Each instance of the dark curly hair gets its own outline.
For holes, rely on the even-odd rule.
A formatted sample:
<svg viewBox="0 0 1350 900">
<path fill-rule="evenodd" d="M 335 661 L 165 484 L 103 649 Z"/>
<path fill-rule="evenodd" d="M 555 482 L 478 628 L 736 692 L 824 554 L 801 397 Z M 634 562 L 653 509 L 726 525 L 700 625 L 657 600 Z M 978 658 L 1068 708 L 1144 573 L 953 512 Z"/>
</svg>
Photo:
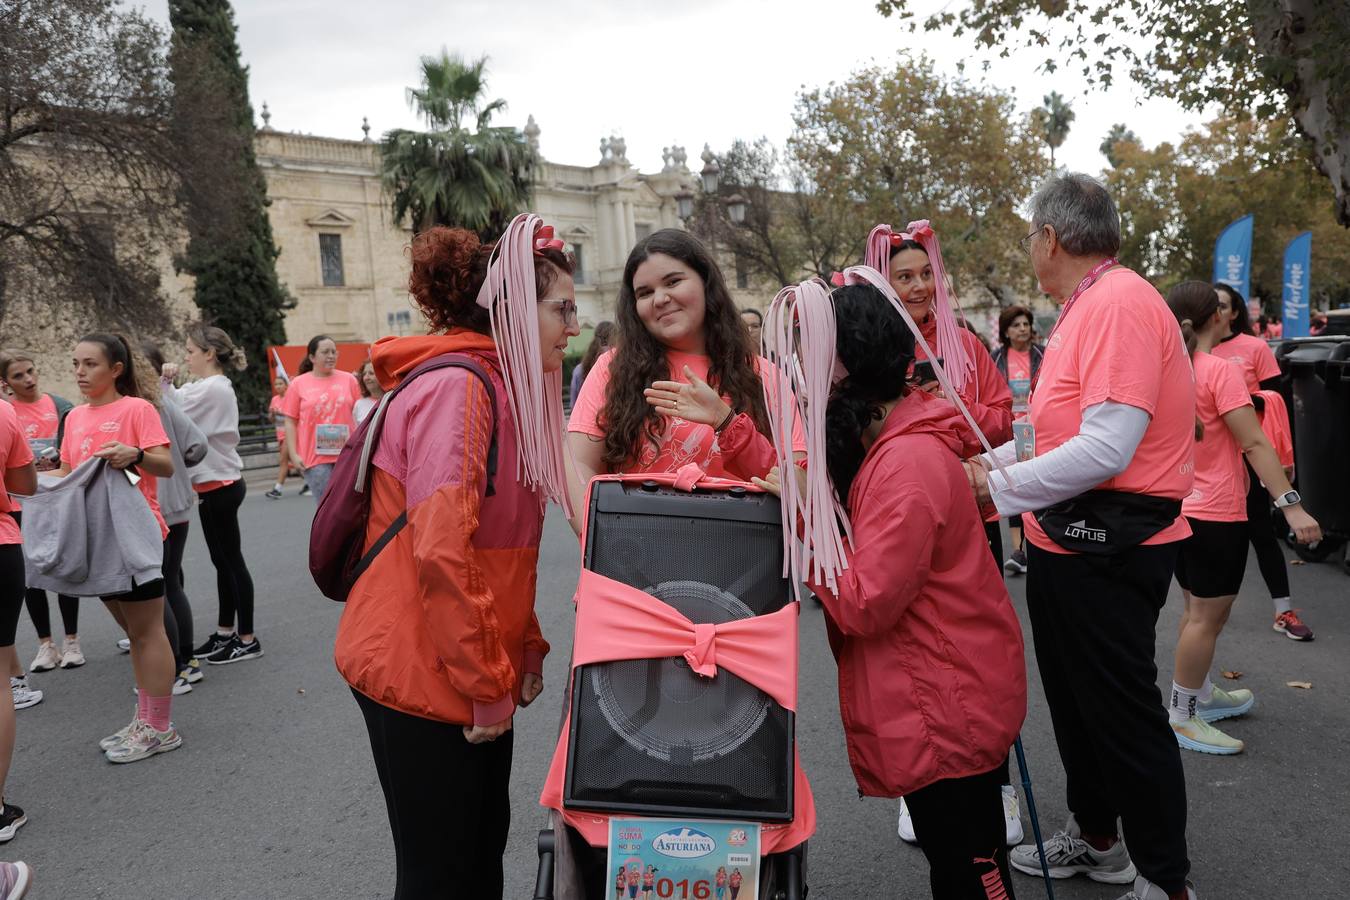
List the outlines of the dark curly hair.
<svg viewBox="0 0 1350 900">
<path fill-rule="evenodd" d="M 637 268 L 653 254 L 665 254 L 693 268 L 703 282 L 705 295 L 704 344 L 709 361 L 708 384 L 729 398 L 735 411 L 749 414 L 762 435 L 771 435 L 754 349 L 720 270 L 709 251 L 693 236 L 677 229 L 662 229 L 639 241 L 628 256 L 617 302 L 617 345 L 609 366 L 610 377 L 599 421 L 605 433 L 603 459 L 609 471 L 618 471 L 630 460 L 636 458 L 643 439 L 658 446 L 665 426 L 661 416 L 647 403 L 643 391 L 655 381 L 672 377 L 666 357 L 667 348 L 649 333 L 638 314 L 633 281 Z"/>
<path fill-rule="evenodd" d="M 489 310 L 476 304 L 478 293 L 486 277 L 488 263 L 496 242 L 482 243 L 477 235 L 465 229 L 436 226 L 415 235 L 410 244 L 411 269 L 409 280 L 409 290 L 415 302 L 427 319 L 432 333 L 442 333 L 456 327 L 465 328 L 484 334 L 491 333 Z M 553 264 L 535 266 L 537 294 L 542 298 L 553 285 L 561 272 L 571 276 L 575 268 L 574 258 L 560 250 L 535 251 L 535 257 Z"/>
<path fill-rule="evenodd" d="M 837 356 L 848 374 L 831 392 L 826 411 L 826 461 L 831 480 L 840 498 L 846 503 L 853 482 L 865 456 L 862 435 L 871 423 L 882 417 L 882 405 L 907 393 L 906 379 L 914 357 L 914 337 L 899 314 L 882 293 L 870 285 L 849 285 L 835 290 L 832 295 L 835 311 Z"/>
</svg>

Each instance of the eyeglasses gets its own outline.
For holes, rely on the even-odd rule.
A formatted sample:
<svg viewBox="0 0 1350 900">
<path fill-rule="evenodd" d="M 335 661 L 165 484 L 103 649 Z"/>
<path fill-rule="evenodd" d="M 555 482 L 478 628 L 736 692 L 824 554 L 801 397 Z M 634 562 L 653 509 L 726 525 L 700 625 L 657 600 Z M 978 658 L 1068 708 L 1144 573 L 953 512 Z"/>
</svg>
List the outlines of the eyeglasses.
<svg viewBox="0 0 1350 900">
<path fill-rule="evenodd" d="M 575 301 L 567 299 L 544 299 L 537 302 L 554 307 L 556 311 L 562 319 L 565 325 L 570 326 L 579 324 L 578 313 L 578 308 Z"/>
<path fill-rule="evenodd" d="M 1019 245 L 1023 253 L 1030 256 L 1030 241 L 1036 236 L 1042 232 L 1046 226 L 1043 225 L 1019 240 Z"/>
</svg>

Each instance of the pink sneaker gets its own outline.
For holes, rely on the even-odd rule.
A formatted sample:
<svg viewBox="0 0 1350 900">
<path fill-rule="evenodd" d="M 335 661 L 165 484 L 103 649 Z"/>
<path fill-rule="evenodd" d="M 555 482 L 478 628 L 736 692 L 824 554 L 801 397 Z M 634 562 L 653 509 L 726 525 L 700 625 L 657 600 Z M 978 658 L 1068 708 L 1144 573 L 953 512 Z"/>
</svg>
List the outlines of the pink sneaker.
<svg viewBox="0 0 1350 900">
<path fill-rule="evenodd" d="M 1314 636 L 1312 630 L 1302 622 L 1298 615 L 1298 610 L 1290 610 L 1276 615 L 1272 629 L 1282 633 L 1291 640 L 1300 641 L 1312 641 Z"/>
</svg>

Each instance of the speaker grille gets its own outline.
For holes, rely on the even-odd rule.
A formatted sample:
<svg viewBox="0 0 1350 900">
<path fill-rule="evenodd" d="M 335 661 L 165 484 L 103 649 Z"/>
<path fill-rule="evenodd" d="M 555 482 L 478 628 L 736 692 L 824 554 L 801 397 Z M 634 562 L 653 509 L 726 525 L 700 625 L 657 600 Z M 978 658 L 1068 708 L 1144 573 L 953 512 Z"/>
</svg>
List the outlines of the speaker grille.
<svg viewBox="0 0 1350 900">
<path fill-rule="evenodd" d="M 756 687 L 722 668 L 712 680 L 694 674 L 682 657 L 614 662 L 581 667 L 573 687 L 566 802 L 567 807 L 650 814 L 739 817 L 778 821 L 791 819 L 793 716 Z M 697 623 L 722 623 L 776 611 L 788 601 L 789 587 L 782 574 L 781 532 L 771 498 L 755 495 L 735 497 L 713 493 L 702 496 L 652 490 L 640 495 L 630 486 L 608 483 L 596 486 L 588 531 L 587 568 L 650 593 Z M 604 512 L 606 493 L 628 492 L 623 512 Z M 684 514 L 693 509 L 708 516 Z"/>
</svg>

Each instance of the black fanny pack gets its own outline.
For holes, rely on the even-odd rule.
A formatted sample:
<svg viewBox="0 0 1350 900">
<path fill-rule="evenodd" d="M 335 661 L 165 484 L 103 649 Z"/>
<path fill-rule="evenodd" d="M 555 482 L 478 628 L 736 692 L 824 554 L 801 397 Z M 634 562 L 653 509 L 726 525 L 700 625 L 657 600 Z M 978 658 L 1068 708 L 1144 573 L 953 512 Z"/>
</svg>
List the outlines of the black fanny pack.
<svg viewBox="0 0 1350 900">
<path fill-rule="evenodd" d="M 1109 490 L 1092 490 L 1034 513 L 1036 519 L 1049 538 L 1062 548 L 1073 552 L 1098 555 L 1112 555 L 1134 547 L 1158 533 L 1176 520 L 1181 512 L 1182 500 Z"/>
</svg>

